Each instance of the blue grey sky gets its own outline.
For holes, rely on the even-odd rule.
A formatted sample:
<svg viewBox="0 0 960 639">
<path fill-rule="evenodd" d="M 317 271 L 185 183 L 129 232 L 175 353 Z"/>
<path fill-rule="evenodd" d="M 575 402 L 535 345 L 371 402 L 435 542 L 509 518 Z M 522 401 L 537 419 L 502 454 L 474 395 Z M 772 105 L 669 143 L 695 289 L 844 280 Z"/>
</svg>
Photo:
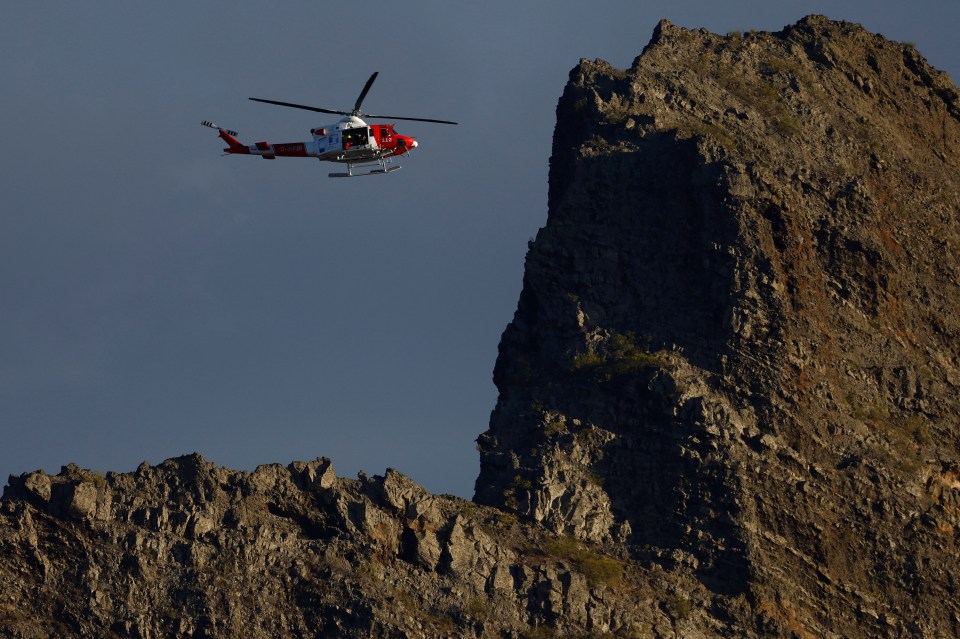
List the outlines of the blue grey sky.
<svg viewBox="0 0 960 639">
<path fill-rule="evenodd" d="M 628 68 L 662 17 L 686 27 L 716 31 L 777 30 L 812 12 L 854 21 L 894 39 L 912 41 L 935 66 L 960 78 L 960 4 L 950 1 L 732 2 L 404 2 L 328 3 L 315 0 L 139 3 L 100 0 L 93 2 L 6 2 L 0 19 L 0 109 L 5 150 L 0 159 L 0 477 L 41 468 L 53 473 L 70 461 L 93 469 L 124 471 L 195 450 L 220 465 L 249 470 L 259 464 L 329 456 L 341 476 L 397 468 L 435 492 L 470 496 L 479 465 L 473 439 L 485 429 L 497 395 L 491 379 L 500 334 L 512 316 L 520 290 L 526 243 L 546 221 L 547 172 L 556 101 L 579 58 L 600 58 Z M 308 140 L 308 130 L 337 118 L 247 101 L 252 96 L 348 110 L 372 71 L 381 73 L 363 105 L 368 112 L 458 120 L 457 127 L 398 121 L 399 132 L 416 137 L 421 145 L 394 175 L 331 181 L 332 166 L 309 159 L 220 157 L 221 142 L 202 118 L 239 131 L 242 142 Z"/>
</svg>

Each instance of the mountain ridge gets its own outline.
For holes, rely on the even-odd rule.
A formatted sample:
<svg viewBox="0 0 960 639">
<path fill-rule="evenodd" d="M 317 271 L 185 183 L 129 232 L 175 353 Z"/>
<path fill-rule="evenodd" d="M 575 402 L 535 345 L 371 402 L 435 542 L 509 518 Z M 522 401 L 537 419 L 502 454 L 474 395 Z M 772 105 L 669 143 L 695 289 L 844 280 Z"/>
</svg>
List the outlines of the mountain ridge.
<svg viewBox="0 0 960 639">
<path fill-rule="evenodd" d="M 431 494 L 397 471 L 351 479 L 337 477 L 329 459 L 261 466 L 249 474 L 218 467 L 195 454 L 106 476 L 70 465 L 54 476 L 39 472 L 11 477 L 0 506 L 0 626 L 8 636 L 156 637 L 300 636 L 387 637 L 931 637 L 960 635 L 956 548 L 960 533 L 960 297 L 960 92 L 910 45 L 888 41 L 854 24 L 812 15 L 779 31 L 718 35 L 661 22 L 629 70 L 581 59 L 559 101 L 549 178 L 548 221 L 530 245 L 517 312 L 502 337 L 493 377 L 500 393 L 487 431 L 478 438 L 481 462 L 474 501 Z"/>
</svg>

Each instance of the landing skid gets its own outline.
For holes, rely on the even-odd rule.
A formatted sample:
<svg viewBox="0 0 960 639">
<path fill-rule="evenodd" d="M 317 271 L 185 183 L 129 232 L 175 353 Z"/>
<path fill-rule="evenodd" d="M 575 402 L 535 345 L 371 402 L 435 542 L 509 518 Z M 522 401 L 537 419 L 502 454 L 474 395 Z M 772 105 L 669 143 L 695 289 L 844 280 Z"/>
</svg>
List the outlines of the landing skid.
<svg viewBox="0 0 960 639">
<path fill-rule="evenodd" d="M 352 171 L 345 173 L 329 173 L 329 177 L 334 178 L 363 177 L 363 176 L 387 174 L 398 170 L 402 167 L 400 165 L 381 169 L 374 169 L 364 173 L 353 173 Z"/>
<path fill-rule="evenodd" d="M 402 167 L 399 165 L 386 167 L 390 160 L 385 158 L 381 158 L 373 162 L 357 163 L 347 163 L 347 173 L 329 173 L 329 177 L 334 178 L 345 178 L 387 174 L 398 170 Z M 354 173 L 354 167 L 364 168 L 378 166 L 381 168 L 371 169 L 365 172 L 359 173 Z"/>
</svg>

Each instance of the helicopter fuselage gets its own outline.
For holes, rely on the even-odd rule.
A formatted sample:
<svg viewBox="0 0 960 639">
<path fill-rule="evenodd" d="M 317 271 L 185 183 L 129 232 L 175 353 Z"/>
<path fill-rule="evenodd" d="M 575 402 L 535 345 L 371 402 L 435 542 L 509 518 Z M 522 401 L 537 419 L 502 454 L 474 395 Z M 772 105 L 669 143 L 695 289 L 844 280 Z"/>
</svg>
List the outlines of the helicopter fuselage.
<svg viewBox="0 0 960 639">
<path fill-rule="evenodd" d="M 304 142 L 280 143 L 258 142 L 252 145 L 244 145 L 228 131 L 220 129 L 220 136 L 228 145 L 223 152 L 230 154 L 257 155 L 265 159 L 274 159 L 278 157 L 312 157 L 320 160 L 353 164 L 358 162 L 373 161 L 406 153 L 418 145 L 415 139 L 396 133 L 393 124 L 368 124 L 358 117 L 346 115 L 337 123 L 311 129 L 312 140 Z"/>
<path fill-rule="evenodd" d="M 223 128 L 205 119 L 201 124 L 218 130 L 220 136 L 229 146 L 224 150 L 226 154 L 257 155 L 265 159 L 274 159 L 278 157 L 313 157 L 320 160 L 347 164 L 347 173 L 331 173 L 329 177 L 349 177 L 390 173 L 400 168 L 399 165 L 387 167 L 394 156 L 404 155 L 419 145 L 414 138 L 397 134 L 393 124 L 368 125 L 361 117 L 390 120 L 403 120 L 456 125 L 453 121 L 428 118 L 375 115 L 361 112 L 361 104 L 379 73 L 374 72 L 363 87 L 351 111 L 335 110 L 282 101 L 250 97 L 253 101 L 327 114 L 336 114 L 344 116 L 335 124 L 311 129 L 312 141 L 274 144 L 265 141 L 245 146 L 236 137 L 238 133 Z M 358 174 L 354 173 L 354 167 L 370 170 Z"/>
</svg>

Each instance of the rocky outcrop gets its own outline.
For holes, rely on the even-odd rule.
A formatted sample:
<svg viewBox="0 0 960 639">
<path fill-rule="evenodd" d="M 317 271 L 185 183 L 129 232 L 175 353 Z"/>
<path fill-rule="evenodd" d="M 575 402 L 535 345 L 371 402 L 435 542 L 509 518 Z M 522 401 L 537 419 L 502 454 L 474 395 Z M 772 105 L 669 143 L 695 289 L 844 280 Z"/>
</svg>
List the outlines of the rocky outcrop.
<svg viewBox="0 0 960 639">
<path fill-rule="evenodd" d="M 947 77 L 929 66 L 913 47 L 888 41 L 855 25 L 812 16 L 779 32 L 718 35 L 661 24 L 629 71 L 585 59 L 574 69 L 558 106 L 550 177 L 548 222 L 531 244 L 517 313 L 503 335 L 494 376 L 500 395 L 488 431 L 480 436 L 481 469 L 474 502 L 430 494 L 399 473 L 353 479 L 336 477 L 329 459 L 264 466 L 251 473 L 224 470 L 193 454 L 125 474 L 99 474 L 68 465 L 55 477 L 39 472 L 11 478 L 0 503 L 0 626 L 3 636 L 150 637 L 943 637 L 960 635 L 956 576 L 960 520 L 960 171 L 960 94 Z"/>
<path fill-rule="evenodd" d="M 337 478 L 329 460 L 262 466 L 250 474 L 221 468 L 194 454 L 125 474 L 100 474 L 68 465 L 55 477 L 38 472 L 10 478 L 0 509 L 0 628 L 4 637 L 498 637 L 529 637 L 536 626 L 580 634 L 669 632 L 673 619 L 656 593 L 675 583 L 604 548 L 553 535 L 510 514 L 451 496 L 434 496 L 393 469 L 378 477 Z M 648 593 L 643 602 L 632 599 L 637 592 Z"/>
<path fill-rule="evenodd" d="M 501 395 L 488 432 L 480 436 L 481 464 L 476 500 L 516 512 L 583 540 L 625 544 L 631 555 L 695 577 L 713 593 L 750 600 L 758 631 L 787 636 L 953 636 L 960 633 L 955 591 L 958 492 L 946 486 L 956 474 L 960 439 L 960 263 L 956 254 L 960 239 L 960 97 L 947 77 L 928 66 L 911 46 L 890 42 L 855 25 L 813 16 L 778 33 L 716 35 L 662 24 L 630 70 L 620 71 L 601 61 L 580 61 L 559 103 L 550 178 L 550 219 L 529 249 L 519 309 L 502 339 L 495 377 Z"/>
</svg>

